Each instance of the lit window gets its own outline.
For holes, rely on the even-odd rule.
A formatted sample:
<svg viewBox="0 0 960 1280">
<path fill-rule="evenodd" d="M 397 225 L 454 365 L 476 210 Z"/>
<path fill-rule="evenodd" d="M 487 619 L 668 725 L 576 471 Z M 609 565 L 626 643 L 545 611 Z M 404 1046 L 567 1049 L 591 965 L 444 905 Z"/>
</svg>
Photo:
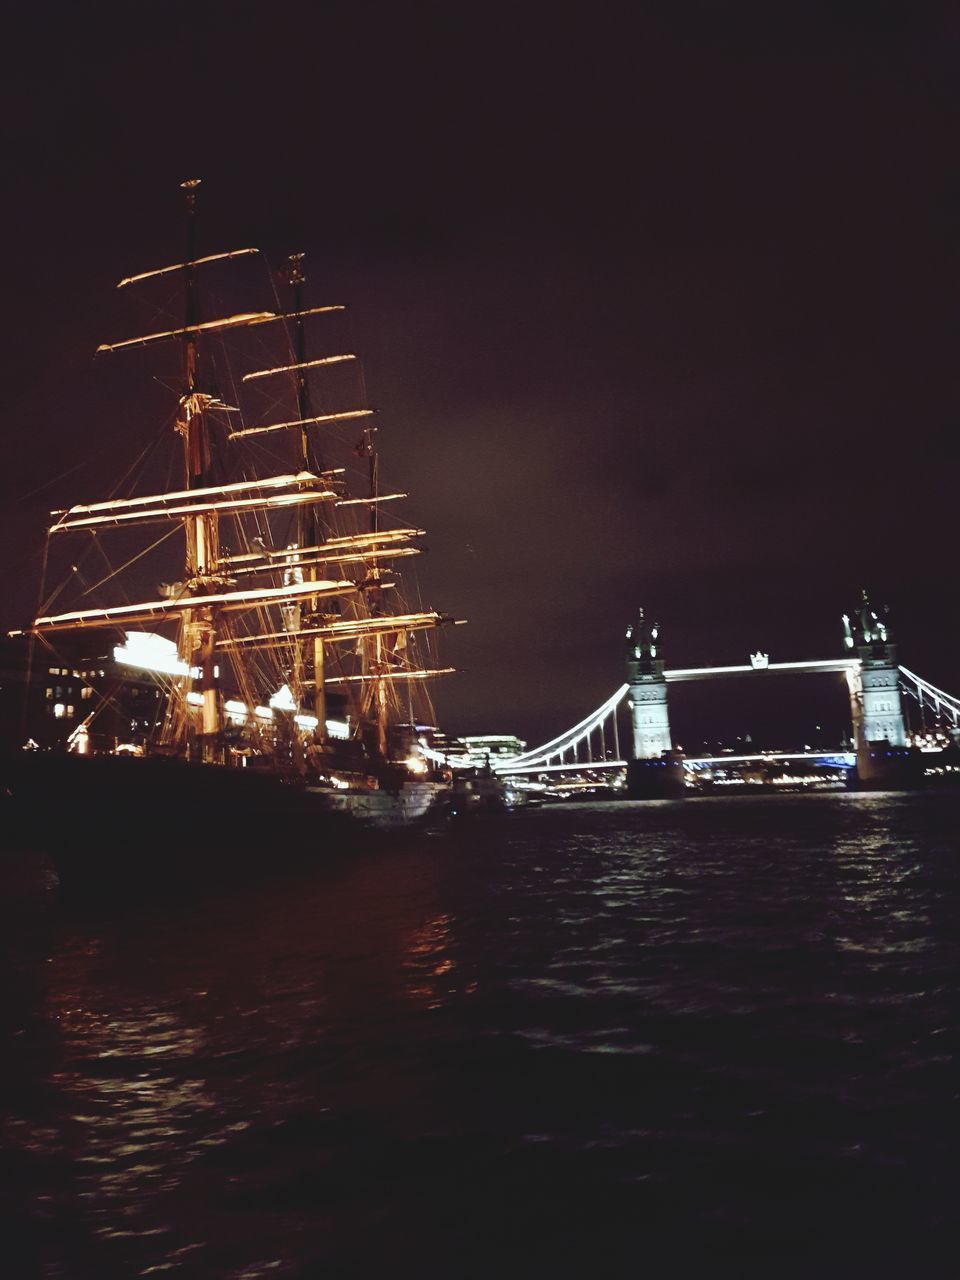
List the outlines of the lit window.
<svg viewBox="0 0 960 1280">
<path fill-rule="evenodd" d="M 48 667 L 48 673 L 52 675 L 59 675 L 60 672 L 58 667 Z"/>
<path fill-rule="evenodd" d="M 87 686 L 81 690 L 81 699 L 87 700 L 93 696 L 94 691 L 91 687 Z"/>
<path fill-rule="evenodd" d="M 47 687 L 45 693 L 46 699 L 52 699 L 54 691 L 52 687 Z"/>
<path fill-rule="evenodd" d="M 75 714 L 75 709 L 73 705 L 68 705 L 66 708 L 66 716 L 69 718 L 73 718 Z"/>
<path fill-rule="evenodd" d="M 53 712 L 54 716 L 59 719 L 64 717 L 66 710 L 65 704 L 59 702 L 54 705 Z"/>
</svg>

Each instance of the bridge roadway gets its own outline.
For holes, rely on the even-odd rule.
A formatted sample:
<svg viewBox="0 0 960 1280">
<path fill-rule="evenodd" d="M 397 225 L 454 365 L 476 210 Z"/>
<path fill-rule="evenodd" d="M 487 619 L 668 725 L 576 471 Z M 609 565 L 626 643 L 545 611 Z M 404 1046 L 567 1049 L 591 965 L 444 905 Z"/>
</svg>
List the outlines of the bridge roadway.
<svg viewBox="0 0 960 1280">
<path fill-rule="evenodd" d="M 751 754 L 725 754 L 717 756 L 683 757 L 682 762 L 685 768 L 698 770 L 721 764 L 762 763 L 768 761 L 785 761 L 816 760 L 834 764 L 839 768 L 853 768 L 856 761 L 855 753 L 837 749 L 832 751 L 759 752 Z M 556 764 L 529 764 L 513 768 L 508 761 L 497 765 L 497 775 L 503 777 L 549 773 L 587 773 L 597 770 L 621 770 L 627 767 L 628 761 L 619 760 L 575 761 Z"/>
</svg>

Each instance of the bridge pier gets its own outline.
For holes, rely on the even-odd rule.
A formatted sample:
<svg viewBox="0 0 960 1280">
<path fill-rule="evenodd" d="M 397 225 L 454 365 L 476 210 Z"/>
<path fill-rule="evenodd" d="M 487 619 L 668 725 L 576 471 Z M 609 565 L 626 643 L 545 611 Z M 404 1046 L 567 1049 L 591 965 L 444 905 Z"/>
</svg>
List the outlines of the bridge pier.
<svg viewBox="0 0 960 1280">
<path fill-rule="evenodd" d="M 847 675 L 857 760 L 855 783 L 863 789 L 884 789 L 916 785 L 922 780 L 922 765 L 918 751 L 908 746 L 899 681 L 900 676 L 892 630 L 886 617 L 882 618 L 871 608 L 867 595 L 864 591 L 862 603 L 852 618 L 844 614 L 844 644 L 859 657 L 859 666 L 850 669 Z"/>
<path fill-rule="evenodd" d="M 683 795 L 686 789 L 685 778 L 681 754 L 673 750 L 669 721 L 666 680 L 658 625 L 647 622 L 641 608 L 637 623 L 627 630 L 627 674 L 633 737 L 633 752 L 627 768 L 627 789 L 631 798 L 659 798 Z"/>
</svg>

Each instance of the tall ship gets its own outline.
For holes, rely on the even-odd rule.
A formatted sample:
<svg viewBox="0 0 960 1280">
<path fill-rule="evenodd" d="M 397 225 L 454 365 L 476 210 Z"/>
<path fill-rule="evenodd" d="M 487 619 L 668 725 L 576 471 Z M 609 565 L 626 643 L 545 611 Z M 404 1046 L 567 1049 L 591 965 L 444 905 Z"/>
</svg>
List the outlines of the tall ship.
<svg viewBox="0 0 960 1280">
<path fill-rule="evenodd" d="M 432 762 L 424 734 L 434 722 L 428 682 L 451 671 L 434 657 L 434 633 L 455 619 L 423 605 L 408 570 L 426 531 L 402 519 L 402 494 L 381 486 L 377 412 L 367 403 L 361 364 L 345 334 L 345 305 L 307 298 L 304 254 L 290 255 L 277 278 L 254 247 L 199 252 L 196 229 L 199 181 L 183 182 L 187 247 L 182 261 L 121 279 L 120 290 L 160 290 L 168 324 L 100 345 L 98 359 L 122 360 L 138 349 L 179 348 L 170 411 L 158 437 L 140 439 L 124 483 L 107 495 L 52 512 L 46 540 L 40 610 L 30 625 L 9 634 L 30 647 L 30 663 L 82 676 L 83 689 L 63 753 L 20 751 L 6 778 L 21 817 L 36 816 L 58 865 L 118 855 L 118 834 L 179 825 L 194 859 L 244 836 L 318 847 L 359 823 L 400 824 L 423 818 L 449 783 Z M 106 732 L 115 698 L 101 665 L 105 653 L 153 687 L 148 713 L 125 736 Z M 75 851 L 78 806 L 101 825 L 97 846 Z M 67 824 L 56 822 L 53 805 L 73 813 Z M 264 297 L 251 308 L 245 292 L 254 286 Z"/>
</svg>

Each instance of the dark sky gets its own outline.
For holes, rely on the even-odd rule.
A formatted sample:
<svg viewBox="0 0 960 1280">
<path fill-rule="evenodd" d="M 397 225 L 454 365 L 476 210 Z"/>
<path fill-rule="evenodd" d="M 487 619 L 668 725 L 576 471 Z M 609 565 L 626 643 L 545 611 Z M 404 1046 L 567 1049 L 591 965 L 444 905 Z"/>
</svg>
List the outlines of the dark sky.
<svg viewBox="0 0 960 1280">
<path fill-rule="evenodd" d="M 779 659 L 837 653 L 840 615 L 863 583 L 894 608 L 906 664 L 956 689 L 956 509 L 957 85 L 960 15 L 948 4 L 843 3 L 594 5 L 198 3 L 18 6 L 8 10 L 3 88 L 4 376 L 0 621 L 15 626 L 29 614 L 45 510 L 95 496 L 103 460 L 139 442 L 134 401 L 121 424 L 91 358 L 95 344 L 118 331 L 111 286 L 129 270 L 175 260 L 180 241 L 179 180 L 202 175 L 208 249 L 256 242 L 270 254 L 307 250 L 313 300 L 349 300 L 372 402 L 381 408 L 384 473 L 414 496 L 409 513 L 431 532 L 419 573 L 425 601 L 470 619 L 445 649 L 464 674 L 437 689 L 442 723 L 454 731 L 516 730 L 533 741 L 580 718 L 622 680 L 623 630 L 641 602 L 662 621 L 671 664 L 742 661 L 758 645 Z"/>
</svg>

